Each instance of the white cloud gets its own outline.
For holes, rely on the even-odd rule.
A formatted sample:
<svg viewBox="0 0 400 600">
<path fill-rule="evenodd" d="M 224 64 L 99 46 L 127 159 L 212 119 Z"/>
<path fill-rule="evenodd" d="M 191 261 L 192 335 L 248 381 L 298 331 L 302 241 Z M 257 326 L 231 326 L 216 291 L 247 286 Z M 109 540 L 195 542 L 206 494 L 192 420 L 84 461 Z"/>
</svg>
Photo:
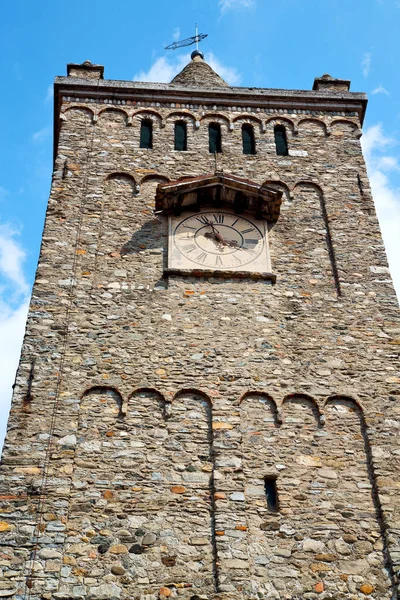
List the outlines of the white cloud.
<svg viewBox="0 0 400 600">
<path fill-rule="evenodd" d="M 364 133 L 362 140 L 362 148 L 366 159 L 368 164 L 372 159 L 374 154 L 379 150 L 380 151 L 394 144 L 394 140 L 388 137 L 383 133 L 382 128 L 382 124 L 380 123 L 369 127 Z"/>
<path fill-rule="evenodd" d="M 178 41 L 180 38 L 180 29 L 181 28 L 177 27 L 173 30 L 173 32 L 172 36 L 174 41 Z"/>
<path fill-rule="evenodd" d="M 170 59 L 165 56 L 158 58 L 151 66 L 147 72 L 141 71 L 137 74 L 135 74 L 133 80 L 135 81 L 152 82 L 169 83 L 177 73 L 181 71 L 190 60 L 190 54 L 184 54 L 186 55 L 171 56 Z"/>
<path fill-rule="evenodd" d="M 8 190 L 7 190 L 2 186 L 0 186 L 0 201 L 4 199 L 8 194 Z"/>
<path fill-rule="evenodd" d="M 25 252 L 15 239 L 18 234 L 16 230 L 9 225 L 0 225 L 0 277 L 5 280 L 6 285 L 11 284 L 16 292 L 20 294 L 27 294 L 28 286 L 25 279 L 22 266 L 25 258 Z"/>
<path fill-rule="evenodd" d="M 396 158 L 392 156 L 383 156 L 383 157 L 378 158 L 377 165 L 380 170 L 386 171 L 395 170 L 400 170 L 400 169 L 397 158 Z"/>
<path fill-rule="evenodd" d="M 6 416 L 8 412 L 11 397 L 12 387 L 19 358 L 28 306 L 28 297 L 29 287 L 25 279 L 23 271 L 23 264 L 25 257 L 25 251 L 18 242 L 18 230 L 7 224 L 0 224 L 0 363 L 1 367 L 0 388 L 0 413 L 4 418 L 0 424 L 0 448 L 2 444 L 6 423 Z"/>
<path fill-rule="evenodd" d="M 45 103 L 47 103 L 53 100 L 54 96 L 54 89 L 53 85 L 49 85 L 51 86 L 48 86 L 47 91 L 45 98 Z"/>
<path fill-rule="evenodd" d="M 368 77 L 370 71 L 372 59 L 372 53 L 369 52 L 364 54 L 361 64 L 362 70 L 364 77 Z"/>
<path fill-rule="evenodd" d="M 24 332 L 29 302 L 26 297 L 17 308 L 13 309 L 4 305 L 0 305 L 0 362 L 1 366 L 0 389 L 0 413 L 2 416 L 0 423 L 0 449 L 2 446 L 6 428 L 7 418 L 11 400 L 12 388 L 19 359 Z"/>
<path fill-rule="evenodd" d="M 44 141 L 50 137 L 52 133 L 52 128 L 51 126 L 47 126 L 32 134 L 32 140 L 35 142 L 39 143 Z"/>
<path fill-rule="evenodd" d="M 377 94 L 381 93 L 389 96 L 390 94 L 386 88 L 384 86 L 380 85 L 370 92 L 373 94 Z"/>
<path fill-rule="evenodd" d="M 400 254 L 400 189 L 393 184 L 390 178 L 391 173 L 399 170 L 399 162 L 397 158 L 386 153 L 395 146 L 395 141 L 384 135 L 381 123 L 368 128 L 362 138 L 362 144 L 367 166 L 373 196 L 384 240 L 390 268 L 392 276 L 397 293 L 400 299 L 400 262 L 398 258 Z"/>
<path fill-rule="evenodd" d="M 168 83 L 191 61 L 190 53 L 180 55 L 167 57 L 165 56 L 158 58 L 151 66 L 147 72 L 141 71 L 133 77 L 133 81 L 153 82 Z M 205 56 L 205 60 L 225 81 L 231 85 L 240 85 L 241 77 L 237 70 L 233 67 L 229 67 L 222 65 L 220 61 L 210 52 Z"/>
<path fill-rule="evenodd" d="M 212 68 L 230 85 L 236 86 L 240 84 L 241 80 L 241 76 L 237 69 L 233 67 L 227 67 L 221 64 L 217 58 L 212 53 L 208 53 L 205 57 L 205 59 Z"/>
<path fill-rule="evenodd" d="M 220 8 L 222 14 L 229 10 L 242 9 L 252 8 L 255 4 L 255 0 L 219 0 L 219 4 Z"/>
</svg>

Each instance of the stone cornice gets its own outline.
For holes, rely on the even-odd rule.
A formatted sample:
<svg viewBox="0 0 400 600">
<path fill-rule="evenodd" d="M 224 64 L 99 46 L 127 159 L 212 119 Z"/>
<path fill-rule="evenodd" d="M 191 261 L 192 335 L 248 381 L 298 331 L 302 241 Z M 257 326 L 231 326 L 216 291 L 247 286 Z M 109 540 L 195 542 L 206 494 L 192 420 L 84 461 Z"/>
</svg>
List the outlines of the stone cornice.
<svg viewBox="0 0 400 600">
<path fill-rule="evenodd" d="M 292 90 L 261 88 L 235 87 L 201 89 L 162 83 L 154 83 L 108 80 L 94 80 L 60 76 L 55 78 L 54 108 L 55 146 L 57 142 L 59 116 L 63 96 L 72 97 L 83 102 L 88 99 L 103 103 L 105 99 L 128 101 L 152 102 L 161 104 L 166 102 L 183 104 L 187 103 L 213 106 L 218 105 L 245 107 L 263 109 L 301 110 L 337 112 L 350 111 L 356 112 L 362 126 L 367 104 L 367 97 L 365 93 L 349 92 L 333 92 L 329 90 Z"/>
<path fill-rule="evenodd" d="M 106 80 L 93 80 L 64 77 L 56 77 L 55 81 L 56 91 L 68 94 L 73 93 L 79 97 L 95 96 L 100 99 L 108 96 L 124 98 L 148 99 L 154 101 L 191 101 L 197 103 L 211 103 L 215 101 L 229 105 L 233 105 L 241 101 L 250 106 L 273 106 L 279 108 L 305 108 L 311 105 L 315 108 L 317 105 L 322 110 L 337 108 L 342 111 L 350 108 L 358 112 L 362 122 L 367 101 L 366 93 L 348 92 L 333 92 L 329 90 L 319 91 L 237 87 L 200 89 L 169 84 L 155 83 Z"/>
</svg>

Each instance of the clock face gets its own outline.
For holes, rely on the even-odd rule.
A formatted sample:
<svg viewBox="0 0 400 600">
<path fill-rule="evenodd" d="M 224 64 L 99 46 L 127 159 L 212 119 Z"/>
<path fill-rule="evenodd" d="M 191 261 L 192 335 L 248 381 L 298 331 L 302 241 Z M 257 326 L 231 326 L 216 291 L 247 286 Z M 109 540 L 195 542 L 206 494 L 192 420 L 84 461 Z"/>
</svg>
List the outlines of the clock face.
<svg viewBox="0 0 400 600">
<path fill-rule="evenodd" d="M 186 213 L 180 217 L 172 217 L 170 231 L 170 266 L 189 269 L 217 270 L 258 271 L 267 270 L 268 266 L 265 229 L 264 221 L 258 221 L 248 216 L 242 216 L 223 210 L 210 210 L 197 213 Z"/>
</svg>

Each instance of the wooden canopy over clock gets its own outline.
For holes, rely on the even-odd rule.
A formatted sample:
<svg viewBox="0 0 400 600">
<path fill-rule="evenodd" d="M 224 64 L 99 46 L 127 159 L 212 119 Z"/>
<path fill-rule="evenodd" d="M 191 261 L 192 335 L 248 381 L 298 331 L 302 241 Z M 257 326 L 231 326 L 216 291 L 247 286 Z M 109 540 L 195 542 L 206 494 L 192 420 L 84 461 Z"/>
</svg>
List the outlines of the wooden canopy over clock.
<svg viewBox="0 0 400 600">
<path fill-rule="evenodd" d="M 282 197 L 282 192 L 231 175 L 217 174 L 196 177 L 160 184 L 157 189 L 156 200 L 156 210 L 168 215 L 168 265 L 164 270 L 164 275 L 240 278 L 262 279 L 275 282 L 276 276 L 272 273 L 268 239 L 268 222 L 277 221 Z"/>
<path fill-rule="evenodd" d="M 278 220 L 282 198 L 282 192 L 235 176 L 221 173 L 216 173 L 191 178 L 187 178 L 171 182 L 163 183 L 158 186 L 155 201 L 157 211 L 162 211 L 167 214 L 180 215 L 182 211 L 200 211 L 203 207 L 210 206 L 217 208 L 224 206 L 239 214 L 246 212 L 254 215 L 256 219 L 264 219 L 269 222 Z"/>
</svg>

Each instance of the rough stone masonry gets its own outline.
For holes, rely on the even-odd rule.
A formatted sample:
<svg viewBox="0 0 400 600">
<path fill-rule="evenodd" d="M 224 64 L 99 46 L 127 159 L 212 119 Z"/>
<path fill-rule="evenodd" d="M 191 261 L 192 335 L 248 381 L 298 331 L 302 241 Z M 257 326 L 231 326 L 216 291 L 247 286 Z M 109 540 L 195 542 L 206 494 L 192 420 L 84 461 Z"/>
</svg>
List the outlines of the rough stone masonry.
<svg viewBox="0 0 400 600">
<path fill-rule="evenodd" d="M 349 92 L 350 82 L 326 76 L 316 79 L 312 92 L 230 87 L 197 55 L 170 84 L 103 80 L 103 67 L 89 63 L 68 66 L 68 77 L 55 78 L 55 161 L 49 204 L 0 473 L 0 597 L 21 600 L 154 600 L 172 598 L 187 600 L 329 600 L 392 600 L 398 597 L 400 566 L 400 436 L 399 315 L 360 145 L 361 129 L 366 106 L 365 94 Z M 247 279 L 167 275 L 168 218 L 153 208 L 158 184 L 213 173 L 217 170 L 283 192 L 280 217 L 268 225 L 271 262 L 276 282 Z M 209 123 L 221 124 L 222 153 L 209 154 Z M 256 155 L 242 154 L 242 124 L 253 125 Z M 187 151 L 174 151 L 174 122 L 187 123 Z M 277 156 L 273 132 L 276 125 L 285 127 L 289 155 Z M 139 148 L 141 121 L 152 123 L 153 149 Z"/>
</svg>

